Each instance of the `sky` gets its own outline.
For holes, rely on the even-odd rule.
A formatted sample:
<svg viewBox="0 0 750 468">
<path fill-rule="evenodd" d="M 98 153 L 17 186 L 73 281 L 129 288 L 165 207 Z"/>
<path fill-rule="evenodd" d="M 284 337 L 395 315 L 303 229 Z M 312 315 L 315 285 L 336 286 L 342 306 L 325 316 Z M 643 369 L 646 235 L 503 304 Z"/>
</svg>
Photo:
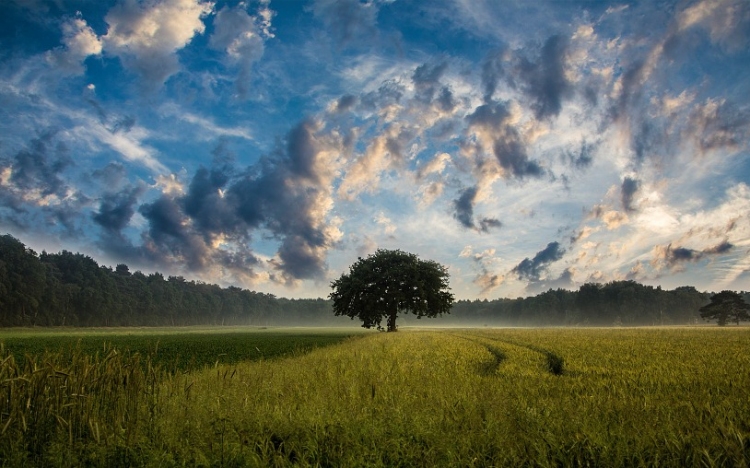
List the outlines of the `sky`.
<svg viewBox="0 0 750 468">
<path fill-rule="evenodd" d="M 586 283 L 631 280 L 668 289 L 689 285 L 703 291 L 750 290 L 750 3 L 746 0 L 675 1 L 313 0 L 204 1 L 200 0 L 5 0 L 0 3 L 0 234 L 11 234 L 38 252 L 80 251 L 103 264 L 246 288 L 285 297 L 327 297 L 331 283 L 355 261 L 380 249 L 400 249 L 447 266 L 457 299 L 520 297 L 558 288 L 575 289 Z"/>
</svg>

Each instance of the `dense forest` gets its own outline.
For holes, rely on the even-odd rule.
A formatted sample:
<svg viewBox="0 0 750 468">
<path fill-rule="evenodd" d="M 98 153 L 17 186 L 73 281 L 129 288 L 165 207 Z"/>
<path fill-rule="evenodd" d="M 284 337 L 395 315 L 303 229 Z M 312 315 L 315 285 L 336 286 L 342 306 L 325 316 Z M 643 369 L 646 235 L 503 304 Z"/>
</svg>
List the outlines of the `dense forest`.
<svg viewBox="0 0 750 468">
<path fill-rule="evenodd" d="M 0 236 L 0 326 L 121 326 L 210 325 L 352 325 L 348 318 L 333 317 L 331 301 L 323 299 L 287 299 L 234 287 L 226 288 L 173 276 L 166 278 L 158 272 L 147 275 L 121 264 L 111 269 L 82 254 L 65 251 L 55 254 L 38 254 L 10 235 Z M 605 284 L 584 284 L 578 291 L 550 290 L 533 297 L 510 299 L 459 301 L 454 304 L 450 315 L 421 324 L 428 325 L 489 325 L 524 326 L 589 325 L 593 326 L 691 324 L 700 322 L 698 309 L 709 301 L 710 294 L 688 287 L 664 290 L 630 281 L 619 281 Z M 401 323 L 406 325 L 418 323 L 407 315 Z"/>
</svg>

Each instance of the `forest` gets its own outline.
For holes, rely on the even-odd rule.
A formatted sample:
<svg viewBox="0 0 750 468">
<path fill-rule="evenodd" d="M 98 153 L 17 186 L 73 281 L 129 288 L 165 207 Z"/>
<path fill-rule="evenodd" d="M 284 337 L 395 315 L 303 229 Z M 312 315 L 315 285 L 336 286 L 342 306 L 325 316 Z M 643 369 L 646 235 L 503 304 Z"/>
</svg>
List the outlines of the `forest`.
<svg viewBox="0 0 750 468">
<path fill-rule="evenodd" d="M 146 274 L 139 271 L 131 272 L 127 265 L 120 264 L 113 268 L 99 264 L 88 256 L 63 250 L 55 254 L 44 252 L 38 254 L 11 235 L 0 236 L 0 327 L 57 326 L 83 327 L 221 325 L 282 326 L 287 325 L 310 326 L 353 325 L 347 318 L 334 317 L 330 299 L 288 299 L 231 286 L 226 288 L 176 276 L 165 277 L 157 272 Z M 667 290 L 630 281 L 617 281 L 604 284 L 586 283 L 576 291 L 559 289 L 524 298 L 487 300 L 461 300 L 454 303 L 450 314 L 438 319 L 417 322 L 405 315 L 403 324 L 471 326 L 616 326 L 694 324 L 702 322 L 698 309 L 709 302 L 710 294 L 688 286 Z M 750 299 L 750 294 L 744 293 L 745 302 Z"/>
</svg>

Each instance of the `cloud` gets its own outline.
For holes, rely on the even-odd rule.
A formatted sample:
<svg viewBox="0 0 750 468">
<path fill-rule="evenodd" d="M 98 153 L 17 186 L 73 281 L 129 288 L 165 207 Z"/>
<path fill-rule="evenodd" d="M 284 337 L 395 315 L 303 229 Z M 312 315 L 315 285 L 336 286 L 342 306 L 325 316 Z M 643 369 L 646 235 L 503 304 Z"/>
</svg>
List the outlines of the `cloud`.
<svg viewBox="0 0 750 468">
<path fill-rule="evenodd" d="M 459 222 L 463 226 L 467 228 L 474 228 L 473 215 L 473 206 L 477 191 L 476 187 L 470 187 L 462 191 L 458 199 L 454 200 L 454 207 L 455 211 L 454 216 Z"/>
<path fill-rule="evenodd" d="M 53 143 L 56 131 L 48 131 L 31 141 L 29 146 L 16 153 L 12 159 L 4 164 L 10 171 L 9 184 L 17 190 L 24 192 L 24 197 L 36 192 L 42 199 L 51 196 L 61 197 L 65 195 L 68 189 L 66 182 L 61 178 L 61 173 L 73 163 L 64 145 L 58 144 L 55 152 L 56 156 L 50 155 L 50 147 Z"/>
<path fill-rule="evenodd" d="M 479 271 L 472 282 L 480 287 L 480 295 L 484 296 L 488 294 L 493 290 L 502 285 L 505 280 L 505 276 L 490 272 L 490 265 L 495 259 L 495 249 L 487 249 L 478 253 L 473 253 L 471 245 L 466 245 L 459 255 L 459 257 L 466 258 L 471 258 L 474 262 L 474 264 Z"/>
<path fill-rule="evenodd" d="M 703 103 L 693 107 L 688 118 L 688 123 L 684 132 L 684 138 L 695 141 L 702 154 L 719 149 L 737 150 L 742 146 L 746 146 L 747 138 L 750 134 L 750 113 L 741 110 L 723 100 L 709 99 Z"/>
<path fill-rule="evenodd" d="M 403 124 L 395 123 L 390 125 L 381 133 L 373 138 L 368 145 L 364 153 L 356 158 L 353 163 L 349 165 L 338 189 L 338 196 L 345 200 L 354 200 L 360 193 L 367 192 L 373 193 L 379 186 L 381 173 L 389 169 L 403 168 L 404 162 L 404 147 L 413 137 L 411 130 Z"/>
<path fill-rule="evenodd" d="M 542 274 L 550 264 L 561 259 L 565 251 L 558 242 L 550 242 L 546 248 L 536 254 L 533 259 L 526 258 L 510 271 L 517 275 L 519 279 L 525 279 L 531 281 L 539 281 Z"/>
<path fill-rule="evenodd" d="M 280 243 L 277 252 L 267 264 L 278 271 L 277 280 L 286 284 L 296 284 L 297 280 L 321 278 L 324 274 L 327 251 L 340 241 L 342 235 L 334 221 L 327 216 L 333 205 L 331 185 L 337 171 L 337 162 L 341 141 L 319 134 L 320 126 L 315 120 L 304 120 L 287 134 L 285 145 L 277 150 L 273 158 L 262 159 L 258 164 L 243 169 L 234 167 L 227 160 L 217 160 L 213 168 L 198 168 L 185 190 L 171 190 L 152 203 L 141 206 L 140 211 L 148 223 L 144 246 L 147 251 L 168 263 L 184 262 L 194 271 L 204 271 L 216 266 L 232 271 L 240 264 L 256 275 L 253 269 L 260 265 L 257 257 L 247 248 L 254 233 L 261 229 Z"/>
<path fill-rule="evenodd" d="M 58 71 L 73 75 L 78 75 L 84 72 L 83 62 L 89 56 L 101 54 L 103 46 L 101 40 L 82 18 L 77 16 L 63 22 L 62 26 L 63 38 L 63 47 L 55 49 L 47 54 L 47 58 L 55 67 Z"/>
<path fill-rule="evenodd" d="M 473 186 L 465 189 L 461 192 L 458 198 L 453 201 L 454 217 L 464 227 L 470 229 L 474 229 L 479 232 L 487 232 L 493 228 L 498 228 L 503 225 L 499 220 L 492 218 L 483 218 L 475 225 L 473 209 L 477 196 L 477 187 Z"/>
<path fill-rule="evenodd" d="M 379 225 L 383 227 L 383 232 L 388 235 L 392 235 L 397 229 L 397 227 L 390 218 L 389 218 L 381 210 L 375 218 L 375 222 Z"/>
<path fill-rule="evenodd" d="M 451 160 L 451 156 L 447 153 L 437 153 L 432 159 L 418 167 L 416 174 L 418 180 L 422 180 L 430 174 L 442 174 L 448 164 Z"/>
<path fill-rule="evenodd" d="M 323 22 L 328 32 L 341 44 L 345 45 L 359 39 L 370 38 L 377 33 L 376 24 L 378 9 L 378 5 L 376 1 L 344 0 L 315 0 L 312 9 L 314 16 Z"/>
<path fill-rule="evenodd" d="M 493 96 L 501 79 L 505 78 L 506 74 L 506 62 L 508 59 L 508 53 L 504 48 L 491 54 L 487 57 L 482 65 L 481 80 L 483 91 L 483 99 L 485 104 L 490 104 L 493 100 Z"/>
<path fill-rule="evenodd" d="M 93 220 L 104 229 L 112 233 L 118 233 L 126 227 L 135 213 L 135 207 L 139 198 L 144 193 L 145 188 L 139 185 L 119 192 L 107 193 L 102 197 L 98 211 L 93 214 Z"/>
<path fill-rule="evenodd" d="M 699 25 L 708 31 L 713 42 L 723 45 L 731 51 L 740 50 L 750 42 L 750 35 L 748 31 L 750 24 L 750 7 L 744 0 L 705 0 L 697 2 L 681 11 L 677 18 L 679 31 L 683 31 Z"/>
<path fill-rule="evenodd" d="M 412 76 L 412 82 L 415 88 L 415 98 L 419 101 L 426 104 L 431 104 L 439 90 L 441 86 L 440 79 L 445 72 L 448 65 L 445 61 L 434 66 L 425 63 L 416 68 Z M 451 101 L 450 91 L 446 88 L 442 90 L 448 92 L 448 96 L 442 99 Z"/>
<path fill-rule="evenodd" d="M 640 181 L 636 179 L 629 177 L 625 177 L 622 183 L 621 188 L 621 198 L 623 209 L 628 212 L 636 211 L 633 205 L 633 200 L 636 193 L 640 187 Z"/>
<path fill-rule="evenodd" d="M 563 161 L 575 169 L 582 170 L 589 168 L 592 164 L 593 160 L 593 156 L 599 145 L 597 144 L 591 144 L 583 141 L 580 146 L 579 150 L 576 152 L 567 151 L 563 153 Z"/>
<path fill-rule="evenodd" d="M 544 172 L 539 164 L 529 159 L 526 149 L 526 145 L 517 129 L 513 124 L 514 116 L 505 104 L 501 103 L 481 104 L 474 112 L 466 117 L 469 131 L 475 133 L 481 140 L 484 152 L 492 152 L 502 170 L 503 175 L 508 178 L 512 177 L 520 179 L 528 177 L 540 177 Z"/>
<path fill-rule="evenodd" d="M 144 128 L 139 126 L 121 127 L 108 128 L 98 122 L 91 120 L 86 125 L 82 125 L 74 129 L 74 132 L 80 135 L 86 140 L 93 138 L 105 144 L 123 156 L 126 160 L 138 162 L 154 172 L 164 174 L 170 171 L 157 159 L 156 151 L 152 148 L 143 144 L 143 140 L 150 138 L 150 133 Z"/>
<path fill-rule="evenodd" d="M 335 107 L 334 112 L 341 113 L 351 109 L 357 102 L 357 97 L 350 94 L 345 95 L 340 97 L 336 103 Z"/>
<path fill-rule="evenodd" d="M 568 45 L 567 39 L 561 35 L 555 35 L 548 38 L 541 49 L 538 61 L 534 62 L 522 57 L 518 59 L 514 69 L 523 91 L 531 100 L 531 106 L 537 120 L 558 116 L 562 107 L 562 100 L 571 94 L 572 88 L 565 75 L 565 58 Z"/>
<path fill-rule="evenodd" d="M 235 83 L 239 97 L 246 97 L 249 90 L 249 82 L 253 64 L 261 58 L 265 50 L 264 42 L 266 38 L 275 37 L 270 30 L 273 13 L 268 7 L 268 2 L 262 3 L 257 16 L 252 16 L 247 13 L 244 2 L 235 7 L 226 6 L 217 13 L 214 19 L 214 31 L 209 41 L 209 46 L 214 49 L 224 51 L 230 64 L 238 67 L 239 73 Z"/>
<path fill-rule="evenodd" d="M 107 34 L 101 37 L 106 52 L 120 57 L 125 66 L 133 70 L 141 76 L 149 86 L 159 86 L 180 69 L 177 52 L 188 44 L 196 34 L 203 34 L 205 27 L 203 20 L 213 9 L 213 3 L 197 0 L 167 0 L 144 2 L 133 0 L 124 0 L 112 8 L 105 17 L 108 27 Z"/>
<path fill-rule="evenodd" d="M 74 166 L 67 147 L 61 142 L 55 143 L 56 131 L 51 130 L 42 133 L 11 157 L 0 159 L 0 196 L 1 206 L 8 210 L 0 209 L 0 221 L 14 225 L 23 230 L 30 228 L 47 230 L 53 232 L 62 227 L 61 235 L 80 237 L 79 227 L 80 213 L 91 201 L 69 182 L 67 172 Z"/>
<path fill-rule="evenodd" d="M 527 285 L 526 290 L 529 293 L 539 293 L 553 289 L 563 289 L 572 290 L 576 288 L 576 284 L 573 278 L 574 270 L 570 268 L 565 268 L 558 278 L 548 278 L 538 281 L 532 281 Z"/>
<path fill-rule="evenodd" d="M 729 252 L 734 246 L 726 240 L 714 246 L 701 250 L 697 250 L 684 247 L 675 246 L 673 247 L 671 243 L 665 246 L 655 246 L 652 253 L 652 258 L 651 262 L 652 266 L 658 270 L 663 268 L 678 269 L 682 268 L 683 264 L 690 262 L 697 262 L 708 256 L 712 256 L 721 255 Z"/>
</svg>

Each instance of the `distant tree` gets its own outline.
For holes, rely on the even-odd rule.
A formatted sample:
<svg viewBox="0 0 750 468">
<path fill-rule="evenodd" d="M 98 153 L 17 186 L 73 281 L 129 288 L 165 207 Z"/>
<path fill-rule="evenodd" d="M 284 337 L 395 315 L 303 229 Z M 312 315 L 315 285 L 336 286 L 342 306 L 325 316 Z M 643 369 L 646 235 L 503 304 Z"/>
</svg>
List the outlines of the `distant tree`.
<svg viewBox="0 0 750 468">
<path fill-rule="evenodd" d="M 733 291 L 725 290 L 712 296 L 710 303 L 700 308 L 700 313 L 701 317 L 707 320 L 714 319 L 718 320 L 718 326 L 725 326 L 728 320 L 733 320 L 738 326 L 740 321 L 750 320 L 750 305 L 744 301 L 741 294 Z"/>
<path fill-rule="evenodd" d="M 436 262 L 420 260 L 416 255 L 398 250 L 380 250 L 364 259 L 360 258 L 351 266 L 348 274 L 344 274 L 331 284 L 333 291 L 329 296 L 333 301 L 333 308 L 335 315 L 362 319 L 364 328 L 381 327 L 381 322 L 384 317 L 387 321 L 387 331 L 396 331 L 396 320 L 399 312 L 410 312 L 419 317 L 434 317 L 444 313 L 449 313 L 454 300 L 453 294 L 449 292 L 448 273 L 445 267 Z"/>
</svg>

